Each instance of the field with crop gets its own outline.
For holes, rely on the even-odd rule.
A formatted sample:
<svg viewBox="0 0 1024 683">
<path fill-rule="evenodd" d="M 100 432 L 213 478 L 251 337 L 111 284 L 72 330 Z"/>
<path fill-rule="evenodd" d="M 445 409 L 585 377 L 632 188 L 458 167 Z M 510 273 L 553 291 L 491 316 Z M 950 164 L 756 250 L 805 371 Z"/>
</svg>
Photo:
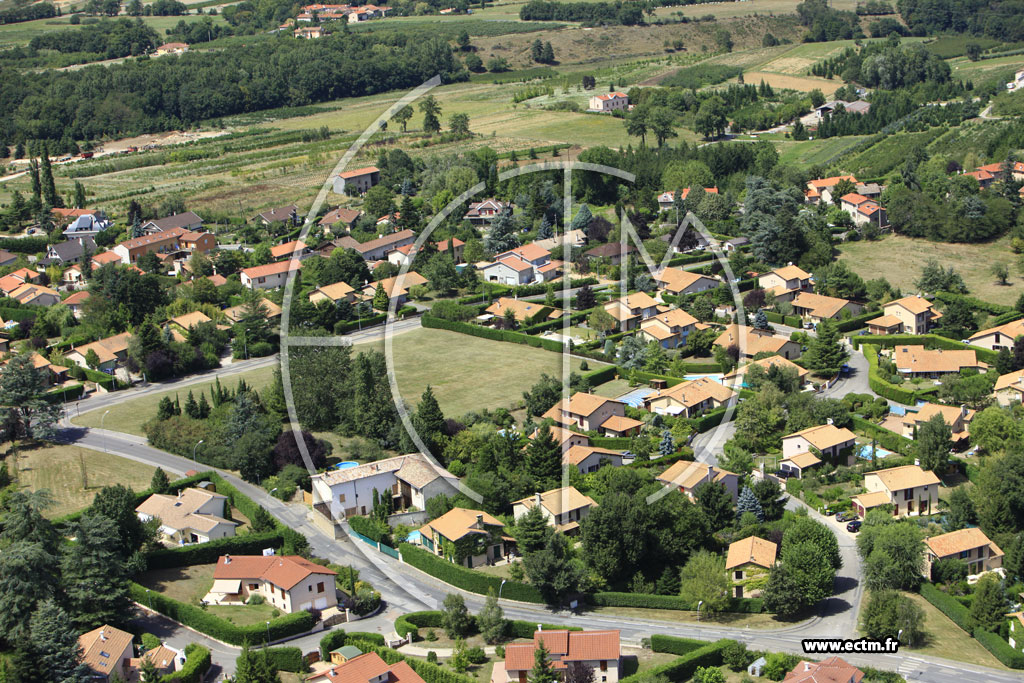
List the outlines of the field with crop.
<svg viewBox="0 0 1024 683">
<path fill-rule="evenodd" d="M 0 49 L 27 45 L 33 37 L 46 33 L 71 29 L 83 28 L 83 24 L 78 26 L 70 24 L 70 16 L 64 16 L 25 22 L 6 24 L 0 24 Z M 167 30 L 177 25 L 182 19 L 189 23 L 205 19 L 207 15 L 163 16 L 141 17 L 142 21 L 154 29 L 160 36 L 165 36 Z M 223 18 L 219 16 L 208 17 L 217 23 L 224 23 Z"/>
</svg>

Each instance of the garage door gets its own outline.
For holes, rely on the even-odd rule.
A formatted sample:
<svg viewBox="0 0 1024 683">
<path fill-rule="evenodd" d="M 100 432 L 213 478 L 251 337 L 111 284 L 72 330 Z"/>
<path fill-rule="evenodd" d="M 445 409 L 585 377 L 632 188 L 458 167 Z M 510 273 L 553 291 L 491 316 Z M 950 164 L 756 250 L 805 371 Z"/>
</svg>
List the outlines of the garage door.
<svg viewBox="0 0 1024 683">
<path fill-rule="evenodd" d="M 327 597 L 322 597 L 324 598 L 319 598 L 315 601 L 314 606 L 317 609 L 325 609 L 327 606 Z"/>
</svg>

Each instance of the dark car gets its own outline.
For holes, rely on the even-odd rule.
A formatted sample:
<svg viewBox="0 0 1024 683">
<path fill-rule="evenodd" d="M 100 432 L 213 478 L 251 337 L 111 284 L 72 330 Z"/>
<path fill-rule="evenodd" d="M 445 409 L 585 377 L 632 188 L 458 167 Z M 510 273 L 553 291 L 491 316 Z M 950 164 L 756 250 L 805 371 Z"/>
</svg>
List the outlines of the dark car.
<svg viewBox="0 0 1024 683">
<path fill-rule="evenodd" d="M 846 522 L 856 520 L 858 519 L 858 515 L 854 512 L 850 511 L 844 511 L 836 515 L 836 520 L 840 522 Z"/>
<path fill-rule="evenodd" d="M 854 520 L 849 522 L 846 527 L 847 531 L 855 533 L 860 531 L 861 526 L 862 522 L 858 520 Z"/>
</svg>

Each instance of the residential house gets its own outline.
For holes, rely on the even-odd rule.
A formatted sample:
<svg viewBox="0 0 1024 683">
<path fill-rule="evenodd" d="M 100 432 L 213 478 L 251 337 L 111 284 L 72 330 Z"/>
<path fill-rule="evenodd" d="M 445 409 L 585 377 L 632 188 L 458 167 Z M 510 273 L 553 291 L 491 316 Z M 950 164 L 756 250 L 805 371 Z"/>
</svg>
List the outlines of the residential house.
<svg viewBox="0 0 1024 683">
<path fill-rule="evenodd" d="M 83 315 L 85 302 L 89 299 L 90 295 L 89 290 L 81 290 L 72 294 L 61 302 L 70 310 L 75 317 L 80 319 Z"/>
<path fill-rule="evenodd" d="M 17 255 L 2 249 L 0 249 L 0 267 L 5 267 L 10 266 L 16 263 L 18 259 Z"/>
<path fill-rule="evenodd" d="M 1007 407 L 1024 402 L 1024 370 L 1020 370 L 1002 375 L 998 378 L 994 386 L 993 395 L 999 406 Z"/>
<path fill-rule="evenodd" d="M 726 253 L 732 253 L 749 244 L 749 238 L 745 237 L 736 237 L 725 241 L 721 244 Z"/>
<path fill-rule="evenodd" d="M 597 245 L 583 253 L 588 259 L 605 258 L 613 265 L 617 265 L 621 264 L 622 260 L 628 258 L 629 255 L 637 252 L 637 248 L 631 244 L 624 245 L 620 242 Z"/>
<path fill-rule="evenodd" d="M 735 346 L 738 350 L 740 359 L 751 359 L 759 353 L 774 353 L 788 360 L 797 359 L 802 353 L 800 344 L 786 337 L 775 335 L 772 330 L 763 330 L 743 325 L 734 324 L 726 327 L 724 331 L 714 340 L 714 345 L 727 349 Z"/>
<path fill-rule="evenodd" d="M 302 240 L 296 240 L 274 246 L 270 250 L 270 255 L 274 261 L 279 261 L 289 259 L 296 259 L 301 260 L 307 257 L 312 253 L 308 246 Z"/>
<path fill-rule="evenodd" d="M 917 430 L 926 422 L 936 415 L 940 415 L 951 430 L 951 439 L 955 446 L 964 442 L 969 438 L 969 425 L 976 413 L 965 406 L 950 406 L 931 403 L 925 403 L 916 411 L 908 410 L 903 419 L 903 435 L 908 438 L 915 438 Z"/>
<path fill-rule="evenodd" d="M 69 240 L 84 237 L 94 238 L 98 234 L 111 226 L 112 222 L 106 217 L 102 211 L 94 210 L 80 210 L 86 212 L 76 216 L 72 222 L 63 230 L 64 237 Z"/>
<path fill-rule="evenodd" d="M 323 228 L 328 232 L 351 230 L 362 215 L 362 211 L 340 207 L 329 211 L 319 220 L 318 225 Z"/>
<path fill-rule="evenodd" d="M 484 280 L 509 285 L 517 285 L 549 281 L 561 275 L 562 261 L 552 261 L 550 252 L 534 244 L 530 243 L 496 255 L 494 261 L 481 268 Z"/>
<path fill-rule="evenodd" d="M 751 536 L 729 544 L 725 566 L 732 586 L 732 598 L 756 598 L 761 596 L 763 587 L 767 583 L 768 573 L 776 561 L 778 547 L 776 543 L 755 536 Z"/>
<path fill-rule="evenodd" d="M 64 354 L 66 358 L 82 368 L 89 368 L 87 357 L 90 350 L 95 353 L 99 363 L 95 369 L 112 375 L 118 367 L 127 361 L 128 351 L 131 336 L 131 332 L 125 332 L 74 348 Z"/>
<path fill-rule="evenodd" d="M 458 564 L 469 568 L 488 565 L 507 556 L 514 541 L 504 534 L 504 524 L 486 512 L 456 507 L 437 518 L 424 524 L 420 529 L 420 543 L 427 549 L 442 557 L 453 559 Z"/>
<path fill-rule="evenodd" d="M 683 382 L 672 387 L 661 389 L 644 397 L 644 408 L 657 414 L 680 415 L 689 418 L 725 405 L 736 395 L 733 390 L 709 377 L 705 377 Z"/>
<path fill-rule="evenodd" d="M 507 209 L 512 211 L 512 204 L 489 198 L 482 201 L 470 203 L 464 216 L 464 220 L 467 220 L 474 225 L 487 225 L 494 221 L 497 217 Z"/>
<path fill-rule="evenodd" d="M 302 262 L 294 259 L 241 269 L 240 274 L 241 284 L 248 289 L 271 289 L 283 286 L 287 280 L 289 273 L 300 270 Z"/>
<path fill-rule="evenodd" d="M 67 380 L 67 376 L 68 368 L 50 363 L 46 358 L 37 352 L 33 351 L 29 353 L 33 367 L 42 374 L 44 382 L 48 385 L 61 384 Z M 6 366 L 12 358 L 8 358 L 0 362 L 0 366 Z M 6 344 L 6 339 L 2 341 Z"/>
<path fill-rule="evenodd" d="M 784 683 L 861 683 L 865 674 L 857 668 L 838 657 L 832 656 L 820 662 L 800 661 L 793 670 L 787 673 L 784 679 Z"/>
<path fill-rule="evenodd" d="M 311 303 L 316 304 L 322 301 L 327 301 L 336 304 L 343 300 L 351 303 L 355 302 L 356 290 L 345 282 L 341 281 L 336 283 L 316 288 L 309 294 L 308 299 Z"/>
<path fill-rule="evenodd" d="M 744 378 L 747 372 L 753 367 L 760 367 L 766 372 L 773 367 L 778 367 L 796 372 L 802 384 L 804 379 L 811 372 L 780 356 L 776 355 L 763 358 L 738 367 L 723 377 L 723 381 L 730 386 L 736 386 L 737 382 L 741 385 L 744 385 Z"/>
<path fill-rule="evenodd" d="M 337 593 L 335 585 L 336 572 L 297 555 L 281 556 L 238 556 L 224 555 L 218 558 L 214 573 L 214 583 L 210 593 L 216 602 L 245 602 L 252 595 L 260 595 L 269 604 L 285 613 L 292 613 L 312 609 L 323 610 L 337 605 Z"/>
<path fill-rule="evenodd" d="M 567 427 L 576 427 L 584 431 L 598 431 L 611 417 L 625 417 L 625 404 L 616 400 L 592 394 L 581 392 L 575 392 L 568 400 L 563 399 L 543 414 L 543 419 L 551 419 L 557 424 Z"/>
<path fill-rule="evenodd" d="M 863 311 L 863 305 L 841 298 L 827 296 L 809 292 L 801 292 L 791 301 L 795 314 L 816 324 L 824 320 L 840 320 L 848 316 L 855 317 Z"/>
<path fill-rule="evenodd" d="M 173 54 L 182 54 L 189 51 L 189 44 L 178 42 L 172 42 L 170 43 L 166 43 L 160 46 L 155 49 L 155 55 L 159 56 Z"/>
<path fill-rule="evenodd" d="M 425 683 L 405 660 L 389 665 L 375 652 L 368 652 L 351 658 L 341 664 L 337 664 L 305 676 L 306 683 Z"/>
<path fill-rule="evenodd" d="M 317 39 L 323 37 L 324 33 L 322 27 L 318 26 L 314 26 L 310 27 L 298 27 L 293 30 L 293 37 L 300 39 Z"/>
<path fill-rule="evenodd" d="M 407 229 L 392 233 L 380 235 L 377 239 L 371 240 L 364 243 L 360 243 L 350 237 L 346 236 L 334 241 L 335 246 L 355 249 L 366 261 L 378 261 L 386 258 L 390 252 L 402 246 L 411 245 L 415 242 L 416 235 L 412 230 Z"/>
<path fill-rule="evenodd" d="M 585 474 L 595 472 L 605 465 L 617 467 L 622 465 L 622 454 L 614 450 L 583 445 L 577 445 L 571 447 L 563 453 L 562 461 L 563 466 L 570 465 L 576 467 L 580 473 Z"/>
<path fill-rule="evenodd" d="M 131 658 L 130 663 L 130 668 L 139 674 L 132 678 L 132 682 L 141 680 L 141 668 L 145 662 L 152 662 L 157 672 L 161 677 L 180 669 L 186 659 L 183 652 L 174 649 L 164 644 L 160 645 L 144 652 L 141 657 Z"/>
<path fill-rule="evenodd" d="M 972 177 L 976 179 L 980 189 L 984 190 L 990 187 L 996 180 L 996 176 L 990 172 L 979 168 L 978 170 L 964 172 L 963 175 Z"/>
<path fill-rule="evenodd" d="M 415 286 L 428 284 L 428 280 L 417 272 L 411 270 L 402 275 L 395 276 L 367 284 L 362 290 L 363 298 L 372 301 L 378 288 L 382 288 L 391 300 L 397 298 L 397 303 L 399 307 L 405 304 L 408 299 L 409 290 Z"/>
<path fill-rule="evenodd" d="M 978 528 L 965 528 L 936 536 L 925 538 L 925 562 L 922 574 L 926 581 L 935 580 L 932 576 L 932 567 L 938 561 L 948 559 L 959 559 L 967 565 L 969 575 L 979 575 L 1002 567 L 1004 552 Z"/>
<path fill-rule="evenodd" d="M 450 238 L 433 244 L 438 253 L 444 254 L 448 252 L 451 247 L 451 253 L 454 263 L 458 264 L 462 262 L 463 258 L 464 242 L 456 238 Z M 393 264 L 400 267 L 407 264 L 411 264 L 415 255 L 414 244 L 399 247 L 388 254 L 388 261 Z"/>
<path fill-rule="evenodd" d="M 670 248 L 673 254 L 688 253 L 705 250 L 712 244 L 702 233 L 695 231 L 691 231 L 686 228 L 681 227 L 676 230 L 660 235 L 657 239 L 667 244 Z"/>
<path fill-rule="evenodd" d="M 298 208 L 295 204 L 268 210 L 258 214 L 251 220 L 264 226 L 269 226 L 275 223 L 284 223 L 294 227 L 301 225 L 301 220 L 298 214 Z"/>
<path fill-rule="evenodd" d="M 543 320 L 534 320 L 540 322 L 561 318 L 564 314 L 564 310 L 550 307 L 541 302 L 533 302 L 507 297 L 500 297 L 485 309 L 485 313 L 492 315 L 497 319 L 503 319 L 510 310 L 517 324 L 523 324 L 546 311 Z"/>
<path fill-rule="evenodd" d="M 570 662 L 580 663 L 590 670 L 594 683 L 617 683 L 621 675 L 620 631 L 616 630 L 596 631 L 539 630 L 534 633 L 532 643 L 511 643 L 505 646 L 505 659 L 495 663 L 490 683 L 526 683 L 531 676 L 537 649 L 543 644 L 556 674 L 564 676 Z"/>
<path fill-rule="evenodd" d="M 0 290 L 5 296 L 9 296 L 16 290 L 26 284 L 39 283 L 42 279 L 42 274 L 36 272 L 28 268 L 20 268 L 0 278 Z"/>
<path fill-rule="evenodd" d="M 61 302 L 60 294 L 58 291 L 46 286 L 34 284 L 23 284 L 14 290 L 8 293 L 9 297 L 26 306 L 51 306 Z"/>
<path fill-rule="evenodd" d="M 207 542 L 212 540 L 234 536 L 237 523 L 226 518 L 227 497 L 217 493 L 198 488 L 188 488 L 173 495 L 153 494 L 136 508 L 137 515 L 143 523 L 157 518 L 160 522 L 159 530 L 164 541 L 181 545 Z"/>
<path fill-rule="evenodd" d="M 883 305 L 883 315 L 867 322 L 871 334 L 908 334 L 917 335 L 927 333 L 935 321 L 941 317 L 941 313 L 935 310 L 931 302 L 919 295 L 913 295 L 892 301 Z"/>
<path fill-rule="evenodd" d="M 855 186 L 855 191 L 856 193 L 877 201 L 886 187 L 877 183 L 857 183 Z"/>
<path fill-rule="evenodd" d="M 897 368 L 897 372 L 906 377 L 919 377 L 938 378 L 944 375 L 958 373 L 964 369 L 975 369 L 983 372 L 989 368 L 987 364 L 977 360 L 976 353 L 973 349 L 926 349 L 923 345 L 907 346 L 900 345 L 892 351 L 892 358 Z"/>
<path fill-rule="evenodd" d="M 1024 318 L 998 326 L 980 331 L 971 336 L 967 341 L 972 345 L 996 351 L 1006 348 L 1012 350 L 1014 342 L 1017 337 L 1024 336 Z"/>
<path fill-rule="evenodd" d="M 643 422 L 629 417 L 623 416 L 613 415 L 601 424 L 599 431 L 603 436 L 610 437 L 628 437 L 638 435 L 643 426 Z"/>
<path fill-rule="evenodd" d="M 581 493 L 573 486 L 569 486 L 538 493 L 513 503 L 513 515 L 516 520 L 536 506 L 540 508 L 549 525 L 562 533 L 571 534 L 578 532 L 579 528 L 579 522 L 588 516 L 592 508 L 597 507 L 597 503 L 588 496 Z"/>
<path fill-rule="evenodd" d="M 97 269 L 105 265 L 122 263 L 122 259 L 119 254 L 112 250 L 108 250 L 94 255 L 91 260 L 93 270 Z"/>
<path fill-rule="evenodd" d="M 180 228 L 186 231 L 197 231 L 202 229 L 203 225 L 202 219 L 198 215 L 191 211 L 187 211 L 180 214 L 176 214 L 159 219 L 152 220 L 142 223 L 141 228 L 145 234 L 152 234 L 160 232 L 165 232 L 176 228 Z"/>
<path fill-rule="evenodd" d="M 664 313 L 659 313 L 640 322 L 640 336 L 645 339 L 655 341 L 664 348 L 671 349 L 686 345 L 690 333 L 697 329 L 698 321 L 693 316 L 681 309 L 672 309 Z"/>
<path fill-rule="evenodd" d="M 112 680 L 129 680 L 131 676 L 131 661 L 134 656 L 133 634 L 105 625 L 81 635 L 78 640 L 82 655 L 82 661 L 91 671 L 90 678 L 108 682 Z"/>
<path fill-rule="evenodd" d="M 69 290 L 78 288 L 84 284 L 85 280 L 81 264 L 73 264 L 62 271 L 60 282 Z"/>
<path fill-rule="evenodd" d="M 360 195 L 364 193 L 369 189 L 380 182 L 380 170 L 373 166 L 342 172 L 335 178 L 333 188 L 335 193 L 340 194 L 347 194 L 351 196 Z"/>
<path fill-rule="evenodd" d="M 848 429 L 835 427 L 830 420 L 828 424 L 811 427 L 782 437 L 782 447 L 783 459 L 780 463 L 780 469 L 791 472 L 800 478 L 804 469 L 814 466 L 820 462 L 816 456 L 813 460 L 802 456 L 809 454 L 813 456 L 817 453 L 826 458 L 838 458 L 846 451 L 853 448 L 856 442 L 856 435 Z"/>
<path fill-rule="evenodd" d="M 809 203 L 816 204 L 823 202 L 832 202 L 832 191 L 836 184 L 844 180 L 848 180 L 855 184 L 859 181 L 852 175 L 843 175 L 808 181 L 805 193 L 805 201 Z"/>
<path fill-rule="evenodd" d="M 622 331 L 629 331 L 637 328 L 643 320 L 653 317 L 658 314 L 658 302 L 647 294 L 641 291 L 606 302 L 603 307 L 619 324 Z"/>
<path fill-rule="evenodd" d="M 675 190 L 669 190 L 658 195 L 657 200 L 660 210 L 665 211 L 673 208 L 675 200 Z M 688 187 L 681 190 L 681 200 L 686 201 L 692 189 Z M 718 194 L 719 192 L 718 187 L 707 187 L 703 189 L 705 193 Z"/>
<path fill-rule="evenodd" d="M 266 298 L 261 298 L 259 304 L 266 318 L 272 320 L 280 317 L 282 313 L 281 307 L 274 302 Z M 227 308 L 222 311 L 227 319 L 232 323 L 240 322 L 243 318 L 246 312 L 246 306 L 243 304 L 236 306 Z"/>
<path fill-rule="evenodd" d="M 578 446 L 583 447 L 588 447 L 591 441 L 587 435 L 578 433 L 556 425 L 553 425 L 549 427 L 552 436 L 559 445 L 563 456 L 571 449 Z M 537 436 L 539 432 L 539 428 L 535 428 L 528 438 L 533 441 Z"/>
<path fill-rule="evenodd" d="M 678 489 L 693 501 L 697 490 L 700 486 L 710 482 L 718 483 L 724 486 L 735 504 L 738 497 L 739 475 L 721 469 L 711 464 L 693 461 L 680 460 L 673 464 L 656 478 L 665 486 Z"/>
<path fill-rule="evenodd" d="M 854 192 L 841 196 L 840 201 L 840 208 L 850 216 L 855 226 L 860 227 L 869 224 L 873 224 L 881 228 L 888 225 L 887 213 L 884 207 L 874 200 L 858 193 Z"/>
<path fill-rule="evenodd" d="M 122 263 L 126 265 L 135 264 L 143 256 L 149 253 L 155 253 L 159 255 L 171 255 L 186 250 L 181 241 L 185 235 L 191 233 L 186 228 L 176 227 L 167 230 L 145 234 L 139 237 L 123 241 L 113 248 L 113 252 L 119 256 Z"/>
<path fill-rule="evenodd" d="M 758 277 L 759 287 L 775 297 L 776 301 L 791 301 L 798 293 L 811 291 L 813 286 L 810 274 L 797 266 L 790 264 L 784 267 L 777 268 Z"/>
<path fill-rule="evenodd" d="M 349 468 L 312 475 L 313 507 L 332 520 L 357 515 L 364 515 L 372 508 L 374 491 L 384 495 L 390 495 L 394 503 L 394 509 L 401 510 L 414 506 L 421 510 L 426 509 L 426 501 L 440 494 L 452 495 L 457 489 L 458 479 L 419 453 L 394 457 Z"/>
<path fill-rule="evenodd" d="M 167 321 L 178 328 L 185 334 L 195 327 L 201 324 L 211 322 L 211 318 L 200 311 L 194 311 L 192 312 L 171 318 Z"/>
<path fill-rule="evenodd" d="M 673 267 L 667 267 L 653 277 L 659 290 L 677 296 L 713 290 L 723 283 L 720 279 Z"/>
<path fill-rule="evenodd" d="M 629 108 L 629 97 L 624 93 L 616 91 L 611 93 L 592 96 L 589 101 L 589 110 L 597 112 L 623 111 Z"/>
<path fill-rule="evenodd" d="M 919 465 L 906 465 L 867 473 L 864 476 L 864 486 L 868 492 L 853 496 L 852 501 L 856 512 L 863 517 L 869 509 L 888 504 L 893 506 L 893 513 L 895 517 L 927 515 L 937 512 L 939 479 L 933 472 L 923 470 Z"/>
</svg>

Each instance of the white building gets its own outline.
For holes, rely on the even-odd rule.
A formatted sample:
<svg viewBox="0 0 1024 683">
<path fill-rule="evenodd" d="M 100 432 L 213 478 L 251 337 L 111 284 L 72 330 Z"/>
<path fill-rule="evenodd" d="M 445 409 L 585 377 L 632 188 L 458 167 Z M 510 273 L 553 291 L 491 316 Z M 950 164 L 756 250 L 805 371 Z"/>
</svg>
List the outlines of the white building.
<svg viewBox="0 0 1024 683">
<path fill-rule="evenodd" d="M 202 543 L 221 538 L 234 536 L 237 523 L 225 518 L 227 496 L 196 488 L 189 488 L 174 495 L 154 494 L 135 509 L 139 519 L 146 522 L 155 518 L 161 521 L 160 532 L 166 541 L 181 544 Z"/>
<path fill-rule="evenodd" d="M 629 106 L 629 100 L 627 94 L 620 92 L 612 92 L 607 94 L 597 95 L 590 98 L 589 105 L 590 111 L 605 112 L 609 112 L 619 110 L 627 110 Z"/>
<path fill-rule="evenodd" d="M 242 285 L 249 289 L 271 289 L 283 286 L 286 282 L 289 273 L 301 268 L 301 261 L 291 259 L 263 265 L 247 268 L 240 271 L 240 277 Z"/>
</svg>

